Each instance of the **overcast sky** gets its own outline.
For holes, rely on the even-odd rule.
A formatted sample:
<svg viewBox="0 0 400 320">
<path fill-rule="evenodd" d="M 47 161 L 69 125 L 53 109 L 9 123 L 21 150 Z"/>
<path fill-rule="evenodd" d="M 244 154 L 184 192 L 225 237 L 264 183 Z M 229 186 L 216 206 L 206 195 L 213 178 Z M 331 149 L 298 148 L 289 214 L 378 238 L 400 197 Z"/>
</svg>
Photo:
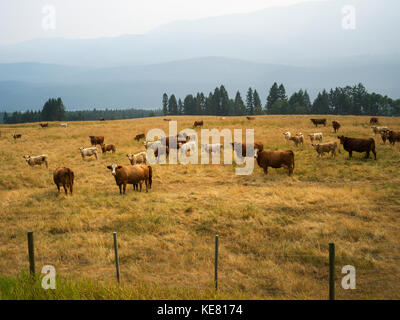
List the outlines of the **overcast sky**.
<svg viewBox="0 0 400 320">
<path fill-rule="evenodd" d="M 37 38 L 52 37 L 77 38 L 91 38 L 115 36 L 126 34 L 140 34 L 145 33 L 160 25 L 177 20 L 187 19 L 191 20 L 205 17 L 254 11 L 276 5 L 289 5 L 310 0 L 183 0 L 54 0 L 0 0 L 0 44 L 8 44 Z M 46 19 L 51 10 L 45 8 L 51 5 L 55 10 L 55 19 Z M 52 21 L 55 21 L 55 29 L 52 29 Z"/>
</svg>

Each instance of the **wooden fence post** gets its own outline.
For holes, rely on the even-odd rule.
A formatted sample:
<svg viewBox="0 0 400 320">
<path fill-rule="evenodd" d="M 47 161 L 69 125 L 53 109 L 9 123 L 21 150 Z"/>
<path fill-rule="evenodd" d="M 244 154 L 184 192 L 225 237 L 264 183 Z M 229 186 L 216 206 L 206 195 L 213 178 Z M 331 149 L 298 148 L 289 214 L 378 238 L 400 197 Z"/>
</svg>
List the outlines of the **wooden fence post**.
<svg viewBox="0 0 400 320">
<path fill-rule="evenodd" d="M 116 274 L 118 283 L 120 283 L 120 275 L 119 264 L 118 249 L 117 236 L 116 232 L 113 233 L 114 245 L 115 256 Z"/>
<path fill-rule="evenodd" d="M 218 254 L 219 238 L 217 234 L 215 237 L 215 279 L 214 277 L 215 283 L 215 289 L 217 292 L 218 288 Z"/>
<path fill-rule="evenodd" d="M 29 266 L 30 274 L 33 275 L 35 274 L 35 266 L 34 249 L 34 245 L 33 232 L 28 232 L 27 234 L 28 242 L 28 246 L 29 262 Z"/>
<path fill-rule="evenodd" d="M 334 243 L 329 243 L 329 300 L 335 300 L 335 247 Z"/>
</svg>

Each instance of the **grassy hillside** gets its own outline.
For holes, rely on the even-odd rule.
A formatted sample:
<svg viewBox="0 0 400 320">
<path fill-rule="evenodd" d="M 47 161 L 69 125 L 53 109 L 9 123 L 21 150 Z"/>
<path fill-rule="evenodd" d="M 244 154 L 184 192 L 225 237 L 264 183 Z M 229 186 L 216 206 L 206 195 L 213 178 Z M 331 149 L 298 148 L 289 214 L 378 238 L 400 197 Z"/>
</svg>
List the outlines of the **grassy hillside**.
<svg viewBox="0 0 400 320">
<path fill-rule="evenodd" d="M 37 124 L 7 125 L 0 126 L 0 259 L 0 289 L 16 287 L 25 282 L 20 272 L 28 269 L 26 232 L 34 231 L 37 272 L 46 264 L 54 265 L 61 280 L 73 279 L 78 293 L 71 298 L 173 298 L 180 299 L 213 298 L 214 235 L 220 236 L 219 275 L 220 294 L 223 298 L 286 299 L 326 299 L 328 295 L 328 242 L 336 243 L 337 297 L 345 299 L 400 298 L 399 264 L 400 200 L 399 173 L 400 157 L 399 146 L 382 145 L 380 137 L 376 136 L 378 160 L 363 160 L 363 155 L 355 153 L 351 161 L 343 150 L 335 160 L 326 157 L 320 160 L 307 139 L 303 147 L 287 146 L 282 133 L 286 131 L 308 133 L 323 131 L 326 141 L 338 141 L 331 127 L 315 129 L 307 116 L 261 116 L 250 122 L 243 117 L 227 117 L 225 121 L 215 117 L 202 117 L 206 128 L 255 128 L 255 140 L 263 141 L 265 149 L 294 150 L 296 166 L 293 177 L 289 177 L 284 169 L 270 169 L 267 177 L 258 166 L 250 176 L 235 176 L 235 165 L 154 165 L 153 187 L 149 193 L 133 192 L 130 186 L 125 196 L 120 196 L 113 177 L 106 167 L 112 163 L 128 164 L 127 153 L 145 150 L 142 144 L 132 139 L 137 134 L 158 127 L 168 132 L 168 123 L 159 118 L 98 122 L 71 122 L 66 130 L 54 122 L 45 130 Z M 104 135 L 106 143 L 116 143 L 117 154 L 100 155 L 99 161 L 92 158 L 82 161 L 78 148 L 90 145 L 88 135 Z M 340 134 L 357 137 L 373 137 L 367 117 L 329 117 L 328 121 L 335 119 L 342 123 Z M 98 286 L 106 290 L 115 288 L 115 273 L 112 234 L 118 232 L 121 274 L 124 290 L 130 288 L 139 294 L 95 295 Z M 70 167 L 76 173 L 74 196 L 59 195 L 51 177 L 54 169 L 61 166 Z M 347 264 L 355 265 L 357 274 L 357 289 L 344 291 L 341 287 L 341 268 Z M 49 168 L 30 168 L 22 157 L 26 154 L 37 155 L 44 153 L 49 154 Z M 195 117 L 176 117 L 179 130 L 192 126 Z M 381 118 L 382 123 L 400 131 L 400 118 Z M 18 295 L 6 294 L 4 298 L 10 297 L 29 298 L 29 289 Z M 22 139 L 14 141 L 11 136 L 13 132 L 22 134 Z M 89 279 L 91 284 L 86 290 L 80 285 Z M 36 292 L 37 298 L 50 298 L 45 294 Z M 59 292 L 59 298 L 72 297 Z M 143 286 L 154 290 L 139 290 Z"/>
</svg>

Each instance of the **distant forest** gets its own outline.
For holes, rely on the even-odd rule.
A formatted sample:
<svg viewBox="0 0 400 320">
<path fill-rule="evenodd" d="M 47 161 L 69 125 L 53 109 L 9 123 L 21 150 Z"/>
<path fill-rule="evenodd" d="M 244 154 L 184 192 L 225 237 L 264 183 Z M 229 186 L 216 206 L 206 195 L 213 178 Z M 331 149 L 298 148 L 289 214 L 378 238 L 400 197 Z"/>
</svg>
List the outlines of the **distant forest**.
<svg viewBox="0 0 400 320">
<path fill-rule="evenodd" d="M 183 100 L 177 99 L 173 93 L 169 96 L 164 92 L 162 99 L 162 109 L 155 110 L 133 109 L 117 109 L 70 111 L 66 111 L 61 98 L 47 100 L 41 111 L 31 111 L 7 113 L 0 113 L 0 120 L 7 124 L 47 121 L 78 121 L 97 120 L 101 117 L 110 120 L 137 118 L 167 115 L 212 115 L 231 116 L 272 114 L 276 115 L 299 114 L 309 114 L 360 115 L 395 116 L 400 116 L 400 99 L 394 100 L 376 93 L 369 93 L 361 82 L 354 86 L 338 87 L 329 91 L 322 90 L 312 102 L 306 90 L 301 89 L 288 97 L 284 85 L 275 83 L 269 90 L 264 106 L 257 91 L 249 88 L 244 99 L 238 90 L 234 99 L 230 98 L 227 91 L 223 85 L 217 88 L 206 97 L 201 91 L 196 94 L 188 94 Z"/>
<path fill-rule="evenodd" d="M 219 115 L 223 116 L 236 115 L 288 114 L 312 114 L 361 115 L 400 116 L 400 99 L 394 100 L 386 96 L 374 93 L 368 93 L 363 84 L 359 84 L 354 86 L 338 87 L 329 91 L 324 90 L 318 94 L 314 101 L 311 103 L 307 90 L 295 92 L 288 98 L 285 88 L 283 84 L 274 83 L 270 89 L 264 106 L 261 101 L 258 92 L 250 87 L 243 99 L 238 90 L 234 99 L 230 98 L 224 86 L 218 87 L 206 97 L 202 92 L 187 95 L 183 101 L 179 98 L 178 101 L 173 93 L 170 97 L 164 92 L 162 102 L 162 110 L 164 115 Z"/>
</svg>

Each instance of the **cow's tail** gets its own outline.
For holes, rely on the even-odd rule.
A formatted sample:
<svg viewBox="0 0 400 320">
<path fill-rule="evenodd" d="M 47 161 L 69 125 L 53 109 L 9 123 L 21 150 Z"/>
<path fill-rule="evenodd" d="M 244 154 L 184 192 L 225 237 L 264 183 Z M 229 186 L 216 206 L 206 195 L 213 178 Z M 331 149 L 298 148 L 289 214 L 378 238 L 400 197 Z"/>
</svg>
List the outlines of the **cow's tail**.
<svg viewBox="0 0 400 320">
<path fill-rule="evenodd" d="M 149 179 L 148 177 L 149 181 L 149 186 L 151 189 L 152 181 L 152 167 L 150 166 L 148 166 L 149 172 Z"/>
<path fill-rule="evenodd" d="M 375 149 L 375 140 L 372 138 L 370 138 L 371 144 L 371 151 L 372 149 L 375 153 L 376 150 Z"/>
<path fill-rule="evenodd" d="M 293 170 L 295 168 L 294 153 L 292 150 L 288 150 L 289 152 L 292 156 L 292 162 Z"/>
<path fill-rule="evenodd" d="M 68 168 L 66 168 L 68 179 L 71 186 L 73 185 L 74 178 L 74 174 L 72 170 Z"/>
</svg>

